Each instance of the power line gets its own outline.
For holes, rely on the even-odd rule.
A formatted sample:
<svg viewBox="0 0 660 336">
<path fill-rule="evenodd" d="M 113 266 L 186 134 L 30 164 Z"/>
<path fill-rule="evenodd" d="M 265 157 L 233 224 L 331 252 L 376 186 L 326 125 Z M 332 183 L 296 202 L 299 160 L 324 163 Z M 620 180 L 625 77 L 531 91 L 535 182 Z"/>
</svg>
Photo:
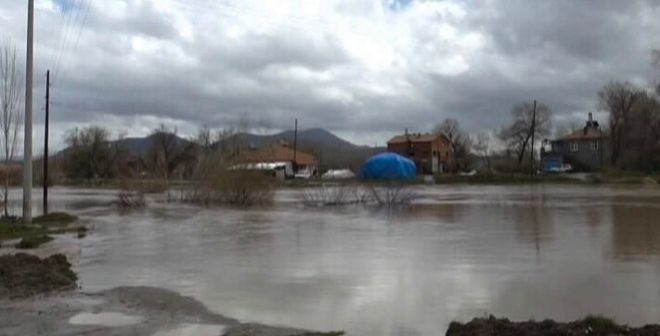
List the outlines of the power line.
<svg viewBox="0 0 660 336">
<path fill-rule="evenodd" d="M 53 78 L 57 79 L 61 69 L 60 65 L 62 60 L 62 56 L 68 53 L 69 44 L 71 35 L 75 29 L 74 27 L 78 26 L 78 30 L 82 28 L 82 24 L 76 24 L 76 22 L 80 22 L 83 14 L 83 0 L 80 0 L 76 3 L 75 1 L 72 7 L 69 11 L 75 11 L 75 15 L 73 21 L 65 31 L 64 40 L 59 56 L 55 65 L 54 74 Z M 90 0 L 87 0 L 89 4 Z"/>
<path fill-rule="evenodd" d="M 57 58 L 57 54 L 58 54 L 61 48 L 60 47 L 62 43 L 64 29 L 69 23 L 71 15 L 71 11 L 67 11 L 65 12 L 63 11 L 62 19 L 62 23 L 60 24 L 57 36 L 56 48 L 55 52 L 51 54 L 51 57 L 49 63 L 49 67 L 53 67 L 55 62 Z"/>
<path fill-rule="evenodd" d="M 73 10 L 66 10 L 66 8 L 62 7 L 63 14 L 63 22 L 60 26 L 59 32 L 55 59 L 52 60 L 51 65 L 50 63 L 51 68 L 54 68 L 56 62 L 59 62 L 59 60 L 63 51 L 63 45 L 65 36 L 68 31 L 71 24 L 72 19 L 73 15 Z"/>
<path fill-rule="evenodd" d="M 88 0 L 86 8 L 83 16 L 83 20 L 82 23 L 79 28 L 75 43 L 74 44 L 72 51 L 76 52 L 75 51 L 77 48 L 82 32 L 85 28 L 87 21 L 87 20 L 93 0 Z"/>
</svg>

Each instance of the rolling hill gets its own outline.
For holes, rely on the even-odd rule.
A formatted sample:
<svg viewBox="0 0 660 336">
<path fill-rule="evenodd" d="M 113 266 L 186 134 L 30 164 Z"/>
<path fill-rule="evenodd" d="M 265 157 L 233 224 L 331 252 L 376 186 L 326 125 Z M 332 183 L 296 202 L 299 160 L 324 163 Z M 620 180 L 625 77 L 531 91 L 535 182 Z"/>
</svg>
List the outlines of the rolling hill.
<svg viewBox="0 0 660 336">
<path fill-rule="evenodd" d="M 300 151 L 305 151 L 318 157 L 321 163 L 322 169 L 343 168 L 349 168 L 357 170 L 364 160 L 373 154 L 384 151 L 386 149 L 373 147 L 356 145 L 339 137 L 324 129 L 318 128 L 313 128 L 299 131 L 297 143 Z M 279 141 L 284 140 L 292 144 L 294 139 L 294 130 L 288 130 L 276 134 L 266 135 L 259 135 L 248 133 L 240 133 L 222 141 L 230 141 L 241 144 L 243 147 L 256 149 L 271 145 Z M 153 135 L 145 137 L 130 137 L 114 141 L 113 144 L 118 144 L 127 150 L 131 156 L 143 156 L 153 144 Z M 192 145 L 190 140 L 177 136 L 177 143 L 182 146 Z M 56 155 L 64 156 L 69 152 L 68 148 L 61 151 Z"/>
</svg>

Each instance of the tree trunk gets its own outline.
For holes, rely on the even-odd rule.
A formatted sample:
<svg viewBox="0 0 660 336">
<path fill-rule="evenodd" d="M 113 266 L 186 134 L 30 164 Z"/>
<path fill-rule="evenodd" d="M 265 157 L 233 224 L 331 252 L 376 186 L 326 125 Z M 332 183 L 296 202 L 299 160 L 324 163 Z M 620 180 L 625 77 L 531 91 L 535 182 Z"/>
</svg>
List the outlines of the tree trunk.
<svg viewBox="0 0 660 336">
<path fill-rule="evenodd" d="M 531 135 L 528 134 L 524 141 L 520 150 L 518 154 L 518 166 L 519 168 L 522 166 L 522 162 L 524 158 L 526 151 L 527 146 L 529 142 Z"/>
</svg>

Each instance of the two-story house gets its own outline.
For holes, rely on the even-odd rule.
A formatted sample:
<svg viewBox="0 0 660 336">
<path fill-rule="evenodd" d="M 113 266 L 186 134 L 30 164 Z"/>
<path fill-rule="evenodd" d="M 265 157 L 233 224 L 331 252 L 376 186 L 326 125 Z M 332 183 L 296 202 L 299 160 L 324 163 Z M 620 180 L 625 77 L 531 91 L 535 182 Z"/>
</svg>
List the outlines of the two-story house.
<svg viewBox="0 0 660 336">
<path fill-rule="evenodd" d="M 552 171 L 553 167 L 558 167 L 564 164 L 570 164 L 575 171 L 595 171 L 600 170 L 606 166 L 609 158 L 609 139 L 607 135 L 601 128 L 598 122 L 593 119 L 593 114 L 589 113 L 588 120 L 583 128 L 576 130 L 565 136 L 555 140 L 549 141 L 545 140 L 542 152 L 542 158 L 543 168 L 545 172 Z"/>
<path fill-rule="evenodd" d="M 421 175 L 426 174 L 433 174 L 445 172 L 450 168 L 453 162 L 453 153 L 451 145 L 448 139 L 441 135 L 416 133 L 411 135 L 407 130 L 405 134 L 395 136 L 387 142 L 388 151 L 393 152 L 408 158 L 414 161 L 417 167 L 417 173 Z"/>
</svg>

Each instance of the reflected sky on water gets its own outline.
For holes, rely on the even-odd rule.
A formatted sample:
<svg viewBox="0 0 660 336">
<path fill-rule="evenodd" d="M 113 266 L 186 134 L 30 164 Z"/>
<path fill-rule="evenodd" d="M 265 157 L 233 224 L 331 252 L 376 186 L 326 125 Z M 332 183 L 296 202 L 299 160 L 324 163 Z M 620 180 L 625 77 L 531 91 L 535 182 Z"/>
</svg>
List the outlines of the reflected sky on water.
<svg viewBox="0 0 660 336">
<path fill-rule="evenodd" d="M 110 205 L 114 191 L 55 188 L 51 208 L 75 212 L 94 227 L 92 234 L 83 240 L 78 269 L 83 290 L 94 291 L 124 285 L 145 285 L 166 287 L 197 298 L 213 310 L 241 320 L 327 330 L 343 329 L 354 335 L 441 335 L 451 320 L 467 320 L 487 313 L 517 319 L 537 318 L 574 319 L 590 314 L 603 314 L 632 325 L 660 322 L 660 189 L 645 187 L 543 185 L 535 186 L 455 186 L 415 187 L 418 198 L 410 208 L 390 210 L 359 207 L 307 208 L 299 204 L 300 190 L 279 190 L 274 206 L 252 209 L 223 209 L 154 202 L 145 210 L 122 212 Z"/>
</svg>

